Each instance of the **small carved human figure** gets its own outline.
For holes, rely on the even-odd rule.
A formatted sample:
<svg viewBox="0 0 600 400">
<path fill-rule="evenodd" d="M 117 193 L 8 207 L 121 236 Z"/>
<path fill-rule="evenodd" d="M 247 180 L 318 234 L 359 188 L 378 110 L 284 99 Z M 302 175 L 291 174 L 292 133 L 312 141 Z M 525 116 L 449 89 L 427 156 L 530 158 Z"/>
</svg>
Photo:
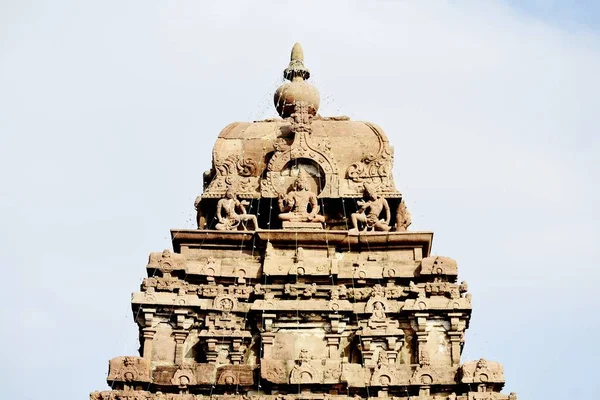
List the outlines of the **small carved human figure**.
<svg viewBox="0 0 600 400">
<path fill-rule="evenodd" d="M 197 213 L 196 214 L 196 221 L 198 229 L 202 229 L 202 225 L 201 227 L 202 221 L 201 222 L 202 218 L 201 206 L 202 198 L 201 196 L 197 196 L 194 202 L 194 207 Z"/>
<path fill-rule="evenodd" d="M 283 221 L 300 222 L 324 222 L 325 218 L 319 214 L 319 207 L 316 195 L 308 189 L 308 184 L 305 171 L 301 168 L 295 181 L 293 190 L 286 195 L 280 195 L 278 203 L 281 213 L 278 218 Z"/>
<path fill-rule="evenodd" d="M 488 367 L 488 363 L 486 359 L 482 358 L 478 360 L 476 367 L 476 372 L 482 370 L 487 369 Z"/>
<path fill-rule="evenodd" d="M 388 357 L 386 353 L 382 348 L 379 352 L 377 363 L 377 367 L 380 369 L 388 365 Z"/>
<path fill-rule="evenodd" d="M 241 224 L 245 231 L 246 229 L 246 222 L 252 222 L 254 230 L 258 230 L 258 224 L 256 216 L 251 214 L 246 214 L 246 207 L 249 203 L 246 201 L 242 201 L 238 200 L 233 187 L 231 185 L 227 190 L 224 198 L 220 199 L 217 205 L 216 216 L 219 222 L 216 224 L 215 229 L 223 231 L 236 230 Z"/>
<path fill-rule="evenodd" d="M 398 207 L 396 215 L 396 231 L 406 231 L 409 226 L 410 226 L 412 222 L 412 218 L 410 212 L 409 212 L 403 199 L 402 199 Z"/>
<path fill-rule="evenodd" d="M 303 347 L 300 351 L 299 358 L 299 363 L 300 365 L 304 365 L 304 363 L 308 363 L 311 359 L 310 353 L 309 353 L 308 349 L 304 348 Z"/>
<path fill-rule="evenodd" d="M 220 306 L 224 312 L 228 312 L 232 310 L 233 308 L 233 303 L 231 299 L 227 298 L 223 298 L 220 302 Z"/>
<path fill-rule="evenodd" d="M 379 301 L 374 303 L 374 308 L 373 313 L 371 317 L 372 320 L 379 321 L 384 321 L 386 320 L 386 316 L 383 304 Z"/>
<path fill-rule="evenodd" d="M 353 228 L 349 231 L 355 233 L 359 233 L 359 223 L 365 224 L 362 231 L 372 230 L 379 231 L 390 231 L 390 226 L 389 225 L 391 216 L 389 204 L 386 199 L 380 196 L 373 185 L 365 183 L 364 188 L 366 201 L 360 200 L 357 203 L 359 207 L 358 211 L 350 216 Z M 385 213 L 385 218 L 380 220 L 380 214 L 384 211 Z"/>
</svg>

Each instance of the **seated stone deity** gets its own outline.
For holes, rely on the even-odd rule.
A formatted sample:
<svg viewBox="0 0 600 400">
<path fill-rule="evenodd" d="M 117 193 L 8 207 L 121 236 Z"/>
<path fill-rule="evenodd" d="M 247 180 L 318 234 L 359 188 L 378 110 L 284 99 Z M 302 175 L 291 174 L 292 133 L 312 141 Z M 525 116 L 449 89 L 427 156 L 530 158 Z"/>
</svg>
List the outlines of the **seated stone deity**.
<svg viewBox="0 0 600 400">
<path fill-rule="evenodd" d="M 365 182 L 364 188 L 366 201 L 360 200 L 357 203 L 359 207 L 358 212 L 351 214 L 351 221 L 353 228 L 349 231 L 352 233 L 359 233 L 359 223 L 364 225 L 362 231 L 372 230 L 379 231 L 389 231 L 391 226 L 389 226 L 391 215 L 389 206 L 387 200 L 379 195 L 375 187 Z M 383 210 L 385 213 L 385 218 L 380 220 L 380 215 Z"/>
<path fill-rule="evenodd" d="M 381 302 L 378 302 L 374 303 L 374 308 L 373 313 L 370 319 L 374 320 L 375 321 L 386 321 L 386 316 L 384 308 L 382 303 Z"/>
<path fill-rule="evenodd" d="M 230 186 L 227 190 L 224 198 L 220 199 L 217 204 L 216 216 L 219 222 L 215 226 L 216 230 L 226 231 L 237 230 L 241 223 L 244 230 L 247 230 L 246 225 L 250 221 L 253 225 L 254 230 L 258 230 L 257 216 L 251 214 L 247 214 L 246 207 L 249 203 L 246 201 L 241 201 L 237 199 L 234 188 Z"/>
<path fill-rule="evenodd" d="M 318 214 L 319 208 L 316 194 L 312 192 L 308 189 L 308 184 L 305 171 L 301 168 L 298 175 L 294 183 L 294 188 L 286 195 L 279 195 L 279 207 L 282 213 L 278 216 L 281 221 L 299 222 L 324 222 L 325 218 Z"/>
</svg>

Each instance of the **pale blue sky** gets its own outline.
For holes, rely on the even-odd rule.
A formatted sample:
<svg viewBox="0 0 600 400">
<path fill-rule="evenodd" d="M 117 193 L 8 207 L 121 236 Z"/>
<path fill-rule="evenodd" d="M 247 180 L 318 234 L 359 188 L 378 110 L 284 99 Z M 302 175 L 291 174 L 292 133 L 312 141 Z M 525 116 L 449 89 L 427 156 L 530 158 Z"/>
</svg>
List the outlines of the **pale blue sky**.
<svg viewBox="0 0 600 400">
<path fill-rule="evenodd" d="M 202 172 L 210 167 L 210 151 L 218 132 L 230 122 L 274 116 L 271 93 L 280 84 L 293 42 L 301 41 L 314 83 L 322 93 L 322 115 L 344 114 L 381 125 L 395 148 L 397 185 L 405 194 L 416 229 L 435 231 L 433 253 L 456 258 L 461 280 L 468 280 L 474 307 L 463 360 L 486 357 L 505 364 L 506 392 L 516 391 L 521 399 L 594 398 L 600 390 L 596 372 L 600 319 L 598 309 L 599 209 L 600 10 L 597 2 L 537 1 L 504 3 L 499 1 L 269 2 L 141 1 L 0 1 L 0 248 L 3 276 L 0 380 L 4 399 L 86 399 L 90 390 L 105 389 L 107 362 L 111 357 L 137 353 L 137 329 L 132 319 L 129 301 L 145 273 L 147 253 L 169 247 L 169 228 L 193 228 L 193 201 L 202 189 Z"/>
</svg>

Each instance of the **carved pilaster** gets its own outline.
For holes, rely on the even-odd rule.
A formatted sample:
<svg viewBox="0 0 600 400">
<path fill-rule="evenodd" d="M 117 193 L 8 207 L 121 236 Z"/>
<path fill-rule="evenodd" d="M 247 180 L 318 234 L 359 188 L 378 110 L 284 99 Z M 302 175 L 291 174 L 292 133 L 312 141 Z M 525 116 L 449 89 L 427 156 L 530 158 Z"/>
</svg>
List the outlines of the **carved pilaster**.
<svg viewBox="0 0 600 400">
<path fill-rule="evenodd" d="M 176 343 L 175 352 L 175 364 L 181 364 L 183 360 L 183 347 L 184 343 L 187 338 L 188 334 L 188 330 L 174 330 L 173 333 L 174 338 Z"/>
<path fill-rule="evenodd" d="M 451 346 L 451 356 L 452 366 L 458 366 L 460 363 L 461 345 L 463 334 L 462 332 L 453 331 L 449 331 L 448 333 Z"/>
<path fill-rule="evenodd" d="M 428 332 L 426 331 L 427 323 L 427 319 L 429 315 L 428 313 L 415 313 L 416 324 L 417 328 L 416 334 L 417 340 L 417 359 L 421 359 L 425 350 L 426 345 L 428 336 Z"/>
<path fill-rule="evenodd" d="M 152 357 L 152 347 L 153 343 L 154 335 L 156 332 L 156 330 L 151 328 L 144 328 L 143 331 L 143 358 L 150 359 L 151 361 Z"/>
<path fill-rule="evenodd" d="M 274 333 L 263 333 L 261 337 L 262 341 L 262 350 L 263 348 L 262 358 L 268 359 L 271 358 L 272 347 L 274 343 L 275 335 Z"/>
<path fill-rule="evenodd" d="M 340 335 L 334 334 L 330 334 L 325 336 L 327 341 L 328 355 L 329 358 L 339 358 L 340 356 L 340 351 L 339 347 L 340 343 Z"/>
</svg>

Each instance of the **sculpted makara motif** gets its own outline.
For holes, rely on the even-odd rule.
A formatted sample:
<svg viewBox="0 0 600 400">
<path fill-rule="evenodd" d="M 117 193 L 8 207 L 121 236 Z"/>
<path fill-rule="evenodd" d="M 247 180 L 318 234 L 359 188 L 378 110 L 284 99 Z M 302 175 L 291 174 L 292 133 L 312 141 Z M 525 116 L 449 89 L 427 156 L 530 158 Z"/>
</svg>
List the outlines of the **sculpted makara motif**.
<svg viewBox="0 0 600 400">
<path fill-rule="evenodd" d="M 171 230 L 173 248 L 150 254 L 141 290 L 132 295 L 132 311 L 139 330 L 139 355 L 111 359 L 107 381 L 111 390 L 92 393 L 92 400 L 514 400 L 517 395 L 500 393 L 505 381 L 501 364 L 483 359 L 462 364 L 461 355 L 471 314 L 471 299 L 466 282 L 458 283 L 458 263 L 449 257 L 431 256 L 432 232 L 406 232 L 412 221 L 401 193 L 395 188 L 392 177 L 393 151 L 383 131 L 374 124 L 350 120 L 346 117 L 325 118 L 318 115 L 319 93 L 306 81 L 310 75 L 303 62 L 302 48 L 296 44 L 285 77 L 290 81 L 276 91 L 275 104 L 281 119 L 231 124 L 223 130 L 214 147 L 212 169 L 205 174 L 204 193 L 196 199 L 198 229 Z"/>
</svg>

